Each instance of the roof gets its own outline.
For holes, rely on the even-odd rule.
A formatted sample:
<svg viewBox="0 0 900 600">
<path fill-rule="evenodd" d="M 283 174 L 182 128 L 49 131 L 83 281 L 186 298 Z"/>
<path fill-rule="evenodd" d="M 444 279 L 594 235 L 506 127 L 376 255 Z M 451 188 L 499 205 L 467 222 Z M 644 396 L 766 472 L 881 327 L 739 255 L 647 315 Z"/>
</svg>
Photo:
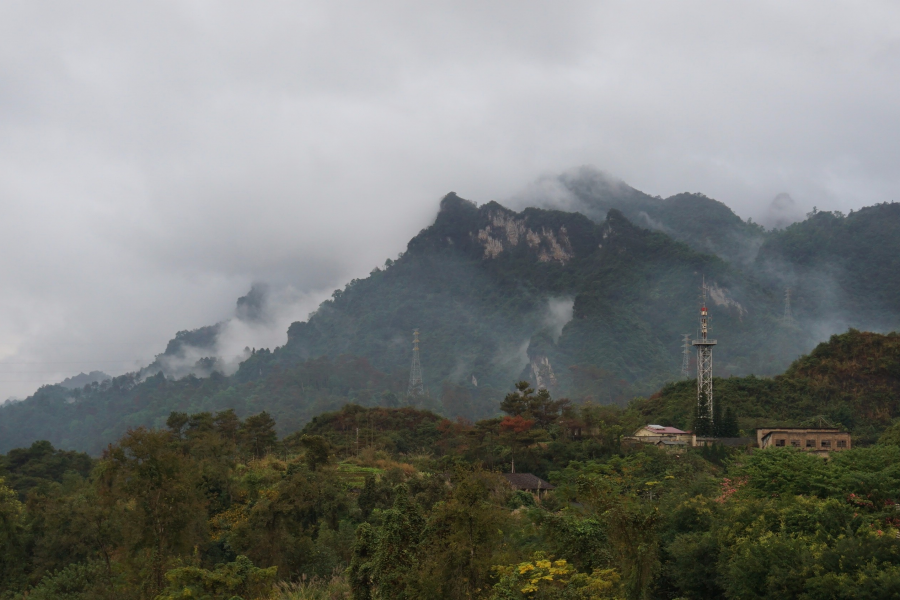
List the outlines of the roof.
<svg viewBox="0 0 900 600">
<path fill-rule="evenodd" d="M 689 433 L 673 427 L 652 424 L 644 426 L 644 428 L 655 433 L 662 435 L 683 434 Z"/>
<path fill-rule="evenodd" d="M 503 477 L 507 479 L 513 489 L 520 490 L 552 490 L 556 487 L 544 480 L 530 473 L 503 473 Z"/>
<path fill-rule="evenodd" d="M 683 441 L 671 440 L 661 440 L 657 442 L 654 443 L 658 444 L 662 444 L 667 446 L 671 445 L 680 446 L 686 446 L 687 442 Z"/>
<path fill-rule="evenodd" d="M 845 433 L 845 430 L 835 427 L 821 428 L 823 427 L 767 427 L 758 429 L 761 431 L 775 432 L 782 431 L 805 431 L 812 432 L 835 433 Z"/>
</svg>

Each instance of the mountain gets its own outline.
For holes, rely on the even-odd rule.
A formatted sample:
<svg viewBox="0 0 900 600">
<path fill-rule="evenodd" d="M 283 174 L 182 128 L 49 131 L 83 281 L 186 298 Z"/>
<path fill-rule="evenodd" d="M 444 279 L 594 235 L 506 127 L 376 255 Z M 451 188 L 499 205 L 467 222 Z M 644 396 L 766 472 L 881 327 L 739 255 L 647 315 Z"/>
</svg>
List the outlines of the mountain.
<svg viewBox="0 0 900 600">
<path fill-rule="evenodd" d="M 900 247 L 900 204 L 884 204 L 846 215 L 822 211 L 784 229 L 767 231 L 734 215 L 725 205 L 699 194 L 681 194 L 665 199 L 648 196 L 622 183 L 589 175 L 565 180 L 570 210 L 530 207 L 516 212 L 493 201 L 479 206 L 450 192 L 441 202 L 434 223 L 413 237 L 403 255 L 339 290 L 305 321 L 291 324 L 285 346 L 249 351 L 233 373 L 215 352 L 226 321 L 177 334 L 153 364 L 139 372 L 78 389 L 47 385 L 27 400 L 0 406 L 0 451 L 46 438 L 61 448 L 97 451 L 135 425 L 162 425 L 170 411 L 197 412 L 235 408 L 241 416 L 268 409 L 277 419 L 282 433 L 294 430 L 319 412 L 353 402 L 366 406 L 410 404 L 470 419 L 492 416 L 513 382 L 524 378 L 547 386 L 555 396 L 624 406 L 629 400 L 681 379 L 681 335 L 696 330 L 701 285 L 705 282 L 715 338 L 715 373 L 720 376 L 775 375 L 830 335 L 854 327 L 861 330 L 886 331 L 900 329 L 896 270 Z M 413 329 L 419 329 L 426 398 L 405 398 Z M 266 321 L 266 290 L 260 285 L 238 301 L 234 318 L 248 324 Z M 784 319 L 784 289 L 791 288 L 792 318 Z"/>
<path fill-rule="evenodd" d="M 443 200 L 435 223 L 410 241 L 408 250 L 398 261 L 337 293 L 305 322 L 292 324 L 287 345 L 273 354 L 274 361 L 350 353 L 369 358 L 377 368 L 388 371 L 408 368 L 412 329 L 421 329 L 423 369 L 432 388 L 446 379 L 458 384 L 474 380 L 501 389 L 543 365 L 552 369 L 560 392 L 589 384 L 584 373 L 598 368 L 609 375 L 593 379 L 596 393 L 611 401 L 618 397 L 609 387 L 632 390 L 648 391 L 677 376 L 680 363 L 678 352 L 682 332 L 694 328 L 701 281 L 706 277 L 718 335 L 741 342 L 721 345 L 720 367 L 730 372 L 775 372 L 803 349 L 795 338 L 780 340 L 787 350 L 774 353 L 761 347 L 762 337 L 776 326 L 781 295 L 765 289 L 738 269 L 716 257 L 696 251 L 662 233 L 636 227 L 616 208 L 599 224 L 579 214 L 531 208 L 517 213 L 493 202 L 479 207 L 451 193 Z M 553 313 L 553 306 L 571 306 L 571 320 Z"/>
<path fill-rule="evenodd" d="M 852 212 L 846 216 L 839 212 L 814 210 L 806 220 L 768 234 L 760 248 L 753 267 L 759 278 L 773 286 L 780 285 L 792 288 L 792 304 L 799 317 L 805 314 L 823 323 L 809 322 L 806 326 L 838 330 L 850 327 L 887 331 L 900 329 L 900 203 L 884 203 Z"/>
<path fill-rule="evenodd" d="M 95 383 L 99 383 L 112 378 L 110 376 L 100 371 L 92 371 L 86 374 L 82 372 L 75 376 L 69 377 L 60 382 L 59 385 L 64 388 L 73 389 L 80 388 L 86 385 L 90 385 Z"/>
<path fill-rule="evenodd" d="M 730 262 L 745 264 L 752 262 L 765 235 L 765 229 L 749 220 L 744 221 L 723 203 L 699 193 L 680 193 L 664 199 L 658 196 L 651 196 L 633 188 L 623 181 L 590 167 L 581 167 L 553 178 L 553 193 L 528 197 L 534 205 L 548 207 L 563 205 L 569 210 L 580 212 L 596 221 L 602 221 L 610 210 L 617 210 L 637 226 L 659 231 L 687 244 L 696 250 L 717 255 Z"/>
</svg>

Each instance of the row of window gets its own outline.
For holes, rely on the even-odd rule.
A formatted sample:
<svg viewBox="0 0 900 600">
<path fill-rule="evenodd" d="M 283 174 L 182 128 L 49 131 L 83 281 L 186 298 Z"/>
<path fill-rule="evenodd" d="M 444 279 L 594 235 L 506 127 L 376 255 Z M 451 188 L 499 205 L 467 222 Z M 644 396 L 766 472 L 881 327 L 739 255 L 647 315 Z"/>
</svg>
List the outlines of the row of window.
<svg viewBox="0 0 900 600">
<path fill-rule="evenodd" d="M 816 448 L 815 439 L 805 439 L 805 448 Z M 787 439 L 780 438 L 775 440 L 775 446 L 780 447 L 786 446 Z M 847 448 L 847 440 L 836 440 L 836 448 Z M 795 439 L 790 440 L 790 445 L 797 448 L 801 447 L 801 440 Z M 831 448 L 831 440 L 821 440 L 821 448 Z"/>
</svg>

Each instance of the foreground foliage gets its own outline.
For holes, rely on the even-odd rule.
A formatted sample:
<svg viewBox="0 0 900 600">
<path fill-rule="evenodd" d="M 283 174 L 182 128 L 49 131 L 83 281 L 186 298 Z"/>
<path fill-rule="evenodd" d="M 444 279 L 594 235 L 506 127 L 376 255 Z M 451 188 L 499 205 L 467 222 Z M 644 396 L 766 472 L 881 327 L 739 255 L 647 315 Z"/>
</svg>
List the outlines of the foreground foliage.
<svg viewBox="0 0 900 600">
<path fill-rule="evenodd" d="M 722 447 L 665 452 L 652 447 L 630 448 L 619 442 L 633 413 L 557 401 L 522 384 L 501 403 L 508 416 L 476 423 L 452 422 L 411 408 L 370 409 L 354 406 L 316 419 L 304 430 L 277 441 L 274 421 L 264 413 L 241 420 L 232 412 L 170 415 L 166 429 L 133 429 L 96 460 L 40 444 L 5 456 L 19 489 L 0 483 L 0 598 L 88 600 L 259 599 L 309 600 L 464 599 L 637 599 L 895 598 L 900 592 L 900 450 L 891 429 L 879 445 L 836 453 L 828 460 L 789 448 L 748 453 Z M 511 488 L 501 474 L 515 459 L 517 467 L 548 478 L 557 488 L 538 497 Z M 355 426 L 367 423 L 371 430 L 357 442 Z"/>
</svg>

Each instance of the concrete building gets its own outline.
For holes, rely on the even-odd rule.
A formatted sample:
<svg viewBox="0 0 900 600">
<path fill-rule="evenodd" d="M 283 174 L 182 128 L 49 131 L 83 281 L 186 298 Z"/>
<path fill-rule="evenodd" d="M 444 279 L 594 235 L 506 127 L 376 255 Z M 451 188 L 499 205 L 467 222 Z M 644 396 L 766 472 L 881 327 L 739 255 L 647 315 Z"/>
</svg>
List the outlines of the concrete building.
<svg viewBox="0 0 900 600">
<path fill-rule="evenodd" d="M 851 448 L 851 439 L 849 433 L 836 428 L 786 428 L 763 428 L 757 429 L 757 439 L 758 447 L 762 449 L 768 448 L 789 447 L 809 452 L 826 453 L 833 451 L 843 451 Z"/>
</svg>

